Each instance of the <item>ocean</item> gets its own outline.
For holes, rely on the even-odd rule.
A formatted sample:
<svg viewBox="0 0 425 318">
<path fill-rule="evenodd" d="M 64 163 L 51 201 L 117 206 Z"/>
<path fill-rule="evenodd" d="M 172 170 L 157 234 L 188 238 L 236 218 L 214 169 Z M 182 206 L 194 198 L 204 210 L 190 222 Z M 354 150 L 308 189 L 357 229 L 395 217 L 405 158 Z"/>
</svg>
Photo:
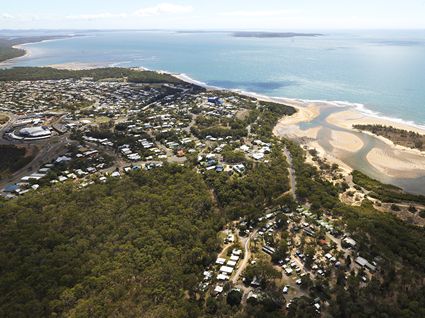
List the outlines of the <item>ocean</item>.
<svg viewBox="0 0 425 318">
<path fill-rule="evenodd" d="M 341 101 L 364 111 L 425 126 L 425 30 L 419 31 L 320 31 L 324 36 L 283 38 L 249 38 L 233 37 L 232 32 L 124 31 L 84 32 L 84 36 L 61 40 L 30 44 L 31 56 L 15 60 L 14 66 L 41 66 L 74 62 L 123 67 L 143 67 L 155 70 L 164 70 L 175 73 L 183 73 L 192 78 L 212 86 L 248 91 L 270 96 L 314 100 Z"/>
</svg>

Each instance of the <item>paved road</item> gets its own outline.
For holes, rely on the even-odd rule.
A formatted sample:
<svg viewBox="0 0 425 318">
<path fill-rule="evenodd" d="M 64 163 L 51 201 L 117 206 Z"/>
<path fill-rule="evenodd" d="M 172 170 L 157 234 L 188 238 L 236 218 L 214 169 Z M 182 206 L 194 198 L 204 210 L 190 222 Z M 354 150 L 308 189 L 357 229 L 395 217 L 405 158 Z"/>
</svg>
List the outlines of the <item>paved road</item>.
<svg viewBox="0 0 425 318">
<path fill-rule="evenodd" d="M 286 147 L 283 151 L 289 165 L 288 172 L 289 170 L 290 188 L 290 192 L 294 198 L 295 200 L 296 198 L 296 182 L 295 171 L 293 167 L 293 163 L 291 154 Z"/>
<path fill-rule="evenodd" d="M 244 246 L 244 258 L 241 262 L 237 271 L 233 277 L 232 279 L 232 283 L 235 284 L 236 284 L 240 276 L 245 269 L 251 256 L 250 247 L 250 242 L 252 238 L 256 235 L 257 231 L 258 230 L 254 230 L 249 236 L 246 240 Z"/>
<path fill-rule="evenodd" d="M 23 176 L 29 175 L 37 171 L 43 165 L 50 162 L 55 159 L 59 156 L 65 154 L 68 150 L 68 146 L 74 142 L 69 139 L 69 133 L 58 136 L 53 137 L 48 140 L 45 140 L 33 142 L 25 142 L 7 141 L 11 144 L 14 144 L 18 146 L 23 146 L 29 149 L 30 147 L 33 151 L 37 149 L 34 157 L 32 161 L 11 175 L 8 179 L 0 180 L 0 190 L 6 185 L 10 183 L 18 182 Z M 1 140 L 5 141 L 5 139 L 1 138 L 0 139 Z"/>
</svg>

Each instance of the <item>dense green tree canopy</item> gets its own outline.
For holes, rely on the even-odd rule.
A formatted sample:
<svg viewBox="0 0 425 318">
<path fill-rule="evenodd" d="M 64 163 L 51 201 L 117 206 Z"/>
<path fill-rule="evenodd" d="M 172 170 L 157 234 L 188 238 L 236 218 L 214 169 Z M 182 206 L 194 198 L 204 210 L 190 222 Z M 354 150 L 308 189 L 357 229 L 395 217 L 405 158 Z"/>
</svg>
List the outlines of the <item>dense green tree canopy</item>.
<svg viewBox="0 0 425 318">
<path fill-rule="evenodd" d="M 0 253 L 0 317 L 44 317 L 57 314 L 66 316 L 85 317 L 127 316 L 150 317 L 189 317 L 188 308 L 199 278 L 205 265 L 211 261 L 217 246 L 216 233 L 220 225 L 213 210 L 209 193 L 200 176 L 187 169 L 172 166 L 149 172 L 141 172 L 120 180 L 112 180 L 107 183 L 80 190 L 71 185 L 44 190 L 0 205 L 1 240 Z"/>
</svg>

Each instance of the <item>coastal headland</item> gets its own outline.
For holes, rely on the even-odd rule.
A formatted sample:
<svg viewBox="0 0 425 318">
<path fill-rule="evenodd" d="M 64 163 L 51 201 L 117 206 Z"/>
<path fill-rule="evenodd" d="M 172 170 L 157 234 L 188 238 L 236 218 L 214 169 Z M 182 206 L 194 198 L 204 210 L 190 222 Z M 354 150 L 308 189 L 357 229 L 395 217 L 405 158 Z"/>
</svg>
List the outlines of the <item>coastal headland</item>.
<svg viewBox="0 0 425 318">
<path fill-rule="evenodd" d="M 423 193 L 425 188 L 425 153 L 418 150 L 396 145 L 391 141 L 381 136 L 376 136 L 369 132 L 357 130 L 353 125 L 381 125 L 390 126 L 408 131 L 412 131 L 425 135 L 425 128 L 399 121 L 379 117 L 359 110 L 356 106 L 345 103 L 318 101 L 313 101 L 285 98 L 275 98 L 237 90 L 237 92 L 260 100 L 274 102 L 294 107 L 298 110 L 294 115 L 285 117 L 280 120 L 274 129 L 274 135 L 278 137 L 288 137 L 296 140 L 307 147 L 316 149 L 319 154 L 330 162 L 336 163 L 348 173 L 353 170 L 360 170 L 374 178 L 386 183 L 392 183 L 408 191 L 419 193 Z M 48 65 L 55 68 L 73 70 L 90 69 L 109 66 L 102 64 L 71 62 L 71 63 Z M 184 74 L 170 74 L 182 80 L 213 90 L 216 89 L 223 90 L 223 88 L 209 86 L 204 83 L 195 80 Z M 26 57 L 31 56 L 31 50 L 24 45 L 18 47 L 26 50 Z M 0 63 L 0 66 L 7 67 L 12 60 Z"/>
</svg>

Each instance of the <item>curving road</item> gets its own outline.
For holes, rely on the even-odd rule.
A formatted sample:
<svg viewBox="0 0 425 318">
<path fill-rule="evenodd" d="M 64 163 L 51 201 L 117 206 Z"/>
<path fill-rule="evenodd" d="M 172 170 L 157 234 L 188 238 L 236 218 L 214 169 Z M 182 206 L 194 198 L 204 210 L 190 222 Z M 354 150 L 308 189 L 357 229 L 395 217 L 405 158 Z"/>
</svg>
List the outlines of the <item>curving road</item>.
<svg viewBox="0 0 425 318">
<path fill-rule="evenodd" d="M 250 242 L 252 238 L 256 235 L 257 231 L 258 230 L 254 230 L 245 241 L 244 248 L 244 258 L 241 262 L 238 269 L 235 274 L 231 280 L 233 284 L 236 284 L 239 279 L 240 276 L 245 269 L 251 256 L 250 247 Z"/>
<path fill-rule="evenodd" d="M 295 200 L 296 198 L 296 182 L 295 171 L 293 167 L 292 157 L 291 154 L 287 148 L 285 147 L 283 151 L 289 165 L 288 169 L 289 173 L 290 188 L 290 192 L 292 195 Z"/>
</svg>

